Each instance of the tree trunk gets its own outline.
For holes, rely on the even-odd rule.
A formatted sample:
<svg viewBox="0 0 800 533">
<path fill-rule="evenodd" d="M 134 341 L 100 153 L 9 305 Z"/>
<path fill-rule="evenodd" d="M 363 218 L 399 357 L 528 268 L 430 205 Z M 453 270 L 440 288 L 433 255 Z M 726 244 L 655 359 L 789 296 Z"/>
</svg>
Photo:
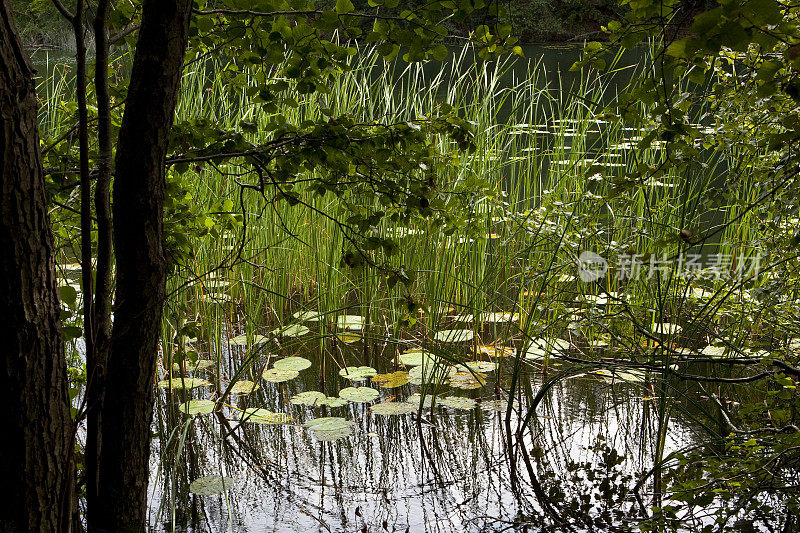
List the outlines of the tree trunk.
<svg viewBox="0 0 800 533">
<path fill-rule="evenodd" d="M 97 508 L 88 512 L 91 529 L 116 533 L 145 530 L 151 428 L 154 400 L 154 378 L 163 305 L 165 296 L 166 262 L 163 246 L 163 209 L 165 189 L 165 162 L 169 133 L 173 121 L 188 34 L 191 0 L 145 0 L 143 14 L 123 120 L 119 136 L 115 166 L 113 213 L 114 219 L 113 232 L 117 271 L 114 324 L 112 330 L 111 350 L 107 364 L 106 388 L 101 421 L 102 444 L 101 448 Z"/>
<path fill-rule="evenodd" d="M 54 260 L 54 247 L 46 206 L 45 183 L 39 144 L 34 72 L 11 21 L 10 6 L 6 0 L 0 0 L 0 168 L 2 172 L 2 196 L 0 202 L 0 336 L 4 352 L 0 360 L 0 424 L 3 432 L 0 447 L 0 531 L 66 531 L 69 526 L 72 495 L 71 451 L 73 444 Z"/>
</svg>

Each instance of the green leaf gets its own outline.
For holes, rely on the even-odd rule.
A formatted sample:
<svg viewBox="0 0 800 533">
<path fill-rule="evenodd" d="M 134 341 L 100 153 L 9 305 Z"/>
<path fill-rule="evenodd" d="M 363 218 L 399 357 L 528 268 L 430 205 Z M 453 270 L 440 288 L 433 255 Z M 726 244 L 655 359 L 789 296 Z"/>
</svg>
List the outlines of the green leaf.
<svg viewBox="0 0 800 533">
<path fill-rule="evenodd" d="M 351 0 L 337 0 L 335 9 L 337 13 L 347 13 L 354 12 L 355 8 Z"/>
</svg>

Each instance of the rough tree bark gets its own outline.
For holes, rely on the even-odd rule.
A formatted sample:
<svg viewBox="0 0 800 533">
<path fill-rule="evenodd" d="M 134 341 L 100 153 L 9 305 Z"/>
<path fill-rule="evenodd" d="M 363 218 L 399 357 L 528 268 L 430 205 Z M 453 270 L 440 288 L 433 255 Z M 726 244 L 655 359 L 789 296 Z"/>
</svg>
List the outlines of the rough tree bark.
<svg viewBox="0 0 800 533">
<path fill-rule="evenodd" d="M 102 443 L 100 461 L 97 507 L 88 511 L 91 530 L 117 533 L 145 530 L 151 426 L 154 402 L 154 378 L 163 304 L 165 295 L 166 261 L 163 246 L 163 210 L 165 190 L 165 162 L 169 133 L 173 121 L 188 34 L 191 0 L 145 0 L 141 26 L 134 59 L 115 163 L 113 214 L 114 222 L 113 234 L 117 271 L 114 320 L 110 352 L 106 370 L 106 384 L 101 423 Z"/>
<path fill-rule="evenodd" d="M 2 195 L 0 202 L 0 337 L 4 345 L 0 363 L 0 426 L 3 430 L 0 449 L 0 531 L 67 531 L 69 526 L 72 482 L 71 466 L 72 433 L 54 259 L 54 247 L 46 207 L 45 183 L 39 144 L 34 72 L 11 20 L 11 9 L 7 0 L 0 0 L 0 162 Z"/>
</svg>

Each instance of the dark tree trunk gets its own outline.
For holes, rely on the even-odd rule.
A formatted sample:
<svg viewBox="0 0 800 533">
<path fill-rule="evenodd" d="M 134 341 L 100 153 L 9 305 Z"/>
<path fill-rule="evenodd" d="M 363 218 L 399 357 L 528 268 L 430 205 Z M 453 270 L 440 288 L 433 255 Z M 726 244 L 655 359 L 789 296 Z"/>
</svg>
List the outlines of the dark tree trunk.
<svg viewBox="0 0 800 533">
<path fill-rule="evenodd" d="M 94 200 L 97 223 L 97 249 L 94 301 L 91 318 L 93 346 L 93 360 L 87 360 L 87 429 L 84 459 L 86 478 L 86 497 L 88 509 L 96 509 L 100 449 L 102 444 L 100 423 L 105 383 L 105 367 L 110 346 L 111 330 L 112 252 L 112 218 L 110 206 L 111 166 L 113 152 L 108 81 L 109 45 L 106 25 L 109 11 L 109 0 L 98 0 L 93 23 L 93 30 L 95 37 L 95 75 L 94 80 L 97 106 L 98 150 L 96 155 L 97 171 Z"/>
<path fill-rule="evenodd" d="M 101 423 L 102 443 L 100 461 L 97 508 L 88 512 L 93 530 L 120 533 L 145 530 L 151 427 L 154 399 L 154 378 L 165 289 L 166 261 L 163 246 L 163 209 L 165 189 L 165 162 L 169 133 L 173 121 L 188 34 L 191 0 L 145 0 L 143 14 L 123 120 L 119 136 L 115 166 L 113 213 L 117 281 L 111 347 L 106 372 L 106 387 Z"/>
<path fill-rule="evenodd" d="M 0 525 L 0 531 L 64 531 L 68 529 L 71 501 L 71 460 L 72 434 L 54 260 L 54 247 L 46 207 L 45 183 L 39 144 L 35 87 L 32 77 L 34 72 L 11 21 L 10 6 L 6 0 L 0 0 L 0 170 L 2 174 L 2 196 L 0 200 L 0 336 L 3 344 L 0 366 L 0 425 L 3 433 L 0 443 Z"/>
</svg>

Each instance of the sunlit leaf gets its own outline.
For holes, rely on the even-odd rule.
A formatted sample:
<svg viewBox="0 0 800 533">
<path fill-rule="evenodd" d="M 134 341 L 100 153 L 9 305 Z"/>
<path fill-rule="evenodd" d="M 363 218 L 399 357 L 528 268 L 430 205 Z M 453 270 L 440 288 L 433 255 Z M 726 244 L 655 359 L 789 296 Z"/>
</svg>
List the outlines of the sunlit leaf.
<svg viewBox="0 0 800 533">
<path fill-rule="evenodd" d="M 339 375 L 352 381 L 362 381 L 377 374 L 377 370 L 368 366 L 350 366 L 340 369 Z"/>
<path fill-rule="evenodd" d="M 189 492 L 201 496 L 206 496 L 219 494 L 232 487 L 233 485 L 234 479 L 230 477 L 225 477 L 218 475 L 211 475 L 198 478 L 191 482 L 189 486 Z"/>
<path fill-rule="evenodd" d="M 287 424 L 292 422 L 291 417 L 285 413 L 278 413 L 272 412 L 266 409 L 258 408 L 247 408 L 240 415 L 240 419 L 244 422 L 249 422 L 261 424 Z"/>
<path fill-rule="evenodd" d="M 434 336 L 435 340 L 442 342 L 454 342 L 452 343 L 468 342 L 474 338 L 474 333 L 472 330 L 464 329 L 455 329 L 453 330 L 443 330 L 436 332 Z"/>
<path fill-rule="evenodd" d="M 273 364 L 273 368 L 281 370 L 288 370 L 301 371 L 311 367 L 312 363 L 309 360 L 302 357 L 292 356 L 277 361 Z"/>
<path fill-rule="evenodd" d="M 408 373 L 403 371 L 398 371 L 391 373 L 374 375 L 371 379 L 373 383 L 375 383 L 384 388 L 394 388 L 399 387 L 408 383 L 410 378 Z"/>
<path fill-rule="evenodd" d="M 295 378 L 299 375 L 299 372 L 295 370 L 285 370 L 273 368 L 265 370 L 262 374 L 262 378 L 266 381 L 274 383 L 278 383 L 288 381 Z"/>
<path fill-rule="evenodd" d="M 339 393 L 339 397 L 350 402 L 361 403 L 369 402 L 374 400 L 380 395 L 379 391 L 370 387 L 349 387 L 342 389 Z"/>
<path fill-rule="evenodd" d="M 178 410 L 189 415 L 207 414 L 212 412 L 217 404 L 214 401 L 205 399 L 193 399 L 180 405 Z"/>
<path fill-rule="evenodd" d="M 198 378 L 176 376 L 171 379 L 173 380 L 162 380 L 157 383 L 160 388 L 188 389 L 211 385 L 211 383 L 205 380 Z"/>
</svg>

